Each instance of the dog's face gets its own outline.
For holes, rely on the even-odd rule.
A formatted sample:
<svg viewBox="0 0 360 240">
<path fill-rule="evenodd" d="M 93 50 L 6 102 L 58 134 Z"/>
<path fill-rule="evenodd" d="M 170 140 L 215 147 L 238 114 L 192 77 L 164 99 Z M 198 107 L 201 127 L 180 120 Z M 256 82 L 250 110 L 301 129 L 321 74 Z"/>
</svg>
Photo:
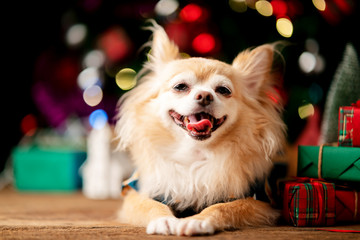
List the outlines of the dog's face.
<svg viewBox="0 0 360 240">
<path fill-rule="evenodd" d="M 166 65 L 159 75 L 161 79 L 161 90 L 156 102 L 161 117 L 164 123 L 169 130 L 178 134 L 185 134 L 196 140 L 207 140 L 211 138 L 214 133 L 224 131 L 227 125 L 231 125 L 237 117 L 238 101 L 236 100 L 237 88 L 237 84 L 233 82 L 232 75 L 231 66 L 218 61 L 200 58 L 189 58 L 191 59 L 176 60 Z"/>
</svg>

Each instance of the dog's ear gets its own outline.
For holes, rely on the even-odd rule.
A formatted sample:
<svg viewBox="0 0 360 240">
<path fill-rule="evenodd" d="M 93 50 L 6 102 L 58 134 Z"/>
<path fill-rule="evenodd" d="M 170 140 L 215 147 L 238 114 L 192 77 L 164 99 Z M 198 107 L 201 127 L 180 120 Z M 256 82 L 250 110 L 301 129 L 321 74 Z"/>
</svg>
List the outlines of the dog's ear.
<svg viewBox="0 0 360 240">
<path fill-rule="evenodd" d="M 153 39 L 151 43 L 151 50 L 149 54 L 149 59 L 151 63 L 152 66 L 156 68 L 160 68 L 165 64 L 169 62 L 178 58 L 179 58 L 179 49 L 177 45 L 172 41 L 169 38 L 164 29 L 164 28 L 159 25 L 154 21 L 152 21 L 152 27 L 148 28 L 149 29 L 153 31 Z"/>
<path fill-rule="evenodd" d="M 258 95 L 262 88 L 266 88 L 266 85 L 271 85 L 271 79 L 270 75 L 272 68 L 273 59 L 274 53 L 274 49 L 273 45 L 265 44 L 251 50 L 246 50 L 238 55 L 233 61 L 232 66 L 241 71 L 246 86 L 251 94 Z"/>
</svg>

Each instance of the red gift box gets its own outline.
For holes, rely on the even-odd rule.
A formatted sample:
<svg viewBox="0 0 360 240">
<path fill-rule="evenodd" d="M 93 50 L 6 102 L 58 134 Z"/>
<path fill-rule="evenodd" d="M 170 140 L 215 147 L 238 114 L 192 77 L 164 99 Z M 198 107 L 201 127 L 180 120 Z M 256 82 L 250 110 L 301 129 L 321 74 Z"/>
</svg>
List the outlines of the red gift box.
<svg viewBox="0 0 360 240">
<path fill-rule="evenodd" d="M 282 214 L 286 221 L 295 226 L 330 226 L 340 222 L 360 222 L 360 216 L 359 212 L 360 208 L 359 193 L 348 187 L 342 187 L 329 182 L 325 182 L 319 179 L 303 178 L 296 178 L 296 180 L 284 182 L 283 203 L 283 209 Z"/>
<path fill-rule="evenodd" d="M 286 182 L 283 195 L 283 215 L 286 221 L 295 226 L 330 226 L 335 224 L 335 187 L 333 183 L 313 182 Z"/>
<path fill-rule="evenodd" d="M 344 187 L 336 186 L 335 197 L 336 198 L 335 203 L 336 222 L 360 222 L 360 193 L 354 190 L 347 187 Z"/>
<path fill-rule="evenodd" d="M 352 104 L 352 106 L 348 106 L 340 107 L 339 110 L 339 120 L 338 131 L 339 135 L 338 138 L 338 142 L 339 146 L 344 146 L 359 147 L 360 145 L 360 100 L 355 103 L 357 104 Z"/>
</svg>

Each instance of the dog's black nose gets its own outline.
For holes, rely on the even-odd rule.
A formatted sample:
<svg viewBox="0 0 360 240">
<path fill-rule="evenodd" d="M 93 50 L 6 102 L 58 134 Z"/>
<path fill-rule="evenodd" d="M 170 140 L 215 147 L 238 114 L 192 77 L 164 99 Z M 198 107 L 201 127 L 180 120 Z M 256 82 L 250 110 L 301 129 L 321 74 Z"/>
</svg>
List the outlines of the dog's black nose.
<svg viewBox="0 0 360 240">
<path fill-rule="evenodd" d="M 214 99 L 213 95 L 209 92 L 205 91 L 201 91 L 199 92 L 195 95 L 195 99 L 198 103 L 198 104 L 202 106 L 206 106 L 210 104 Z"/>
</svg>

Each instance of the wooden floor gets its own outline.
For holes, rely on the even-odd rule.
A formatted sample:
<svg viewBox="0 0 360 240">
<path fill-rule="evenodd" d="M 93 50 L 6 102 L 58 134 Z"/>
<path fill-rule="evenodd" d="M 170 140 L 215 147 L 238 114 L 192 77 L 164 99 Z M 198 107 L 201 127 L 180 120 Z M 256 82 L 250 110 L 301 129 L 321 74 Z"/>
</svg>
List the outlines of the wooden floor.
<svg viewBox="0 0 360 240">
<path fill-rule="evenodd" d="M 0 190 L 0 239 L 142 239 L 177 239 L 186 237 L 177 237 L 146 235 L 145 228 L 135 227 L 119 223 L 115 221 L 115 213 L 121 200 L 90 200 L 84 197 L 81 193 L 63 194 L 49 194 L 19 193 L 12 189 Z M 195 239 L 245 239 L 247 240 L 258 239 L 264 240 L 269 239 L 282 239 L 286 240 L 305 239 L 314 239 L 318 240 L 333 239 L 360 239 L 360 233 L 338 233 L 318 230 L 314 228 L 298 228 L 287 226 L 275 226 L 277 227 L 257 228 L 249 228 L 236 231 L 229 231 L 218 233 L 213 236 L 203 236 L 195 237 Z M 339 226 L 330 228 L 360 230 L 360 223 L 359 225 L 343 226 Z"/>
</svg>

